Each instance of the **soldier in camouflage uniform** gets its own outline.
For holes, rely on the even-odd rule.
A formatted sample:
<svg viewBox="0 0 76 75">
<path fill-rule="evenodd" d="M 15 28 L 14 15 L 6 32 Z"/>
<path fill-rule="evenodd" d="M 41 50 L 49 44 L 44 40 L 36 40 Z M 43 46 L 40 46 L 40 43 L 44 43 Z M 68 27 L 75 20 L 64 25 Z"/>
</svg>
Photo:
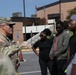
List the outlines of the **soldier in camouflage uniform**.
<svg viewBox="0 0 76 75">
<path fill-rule="evenodd" d="M 20 51 L 22 48 L 25 48 L 23 47 L 24 46 L 27 44 L 24 45 L 23 43 L 22 45 L 16 43 L 11 41 L 11 40 L 7 37 L 10 36 L 14 32 L 12 30 L 13 29 L 13 26 L 14 24 L 11 24 L 11 22 L 9 22 L 8 21 L 4 19 L 4 20 L 3 19 L 2 20 L 0 19 L 0 51 L 9 56 L 11 59 L 12 60 L 13 64 L 15 67 L 17 69 L 19 65 L 19 58 L 17 54 L 18 51 Z M 23 45 L 23 46 L 22 45 Z"/>
</svg>

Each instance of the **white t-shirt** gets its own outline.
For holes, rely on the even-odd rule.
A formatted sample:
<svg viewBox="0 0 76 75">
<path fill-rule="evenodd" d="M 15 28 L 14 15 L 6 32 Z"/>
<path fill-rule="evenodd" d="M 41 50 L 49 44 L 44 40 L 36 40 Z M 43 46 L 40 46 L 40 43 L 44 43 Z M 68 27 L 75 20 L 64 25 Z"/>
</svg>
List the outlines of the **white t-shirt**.
<svg viewBox="0 0 76 75">
<path fill-rule="evenodd" d="M 66 75 L 70 75 L 71 74 L 72 64 L 76 64 L 76 52 L 74 56 L 74 57 L 71 62 L 67 68 L 67 70 Z"/>
</svg>

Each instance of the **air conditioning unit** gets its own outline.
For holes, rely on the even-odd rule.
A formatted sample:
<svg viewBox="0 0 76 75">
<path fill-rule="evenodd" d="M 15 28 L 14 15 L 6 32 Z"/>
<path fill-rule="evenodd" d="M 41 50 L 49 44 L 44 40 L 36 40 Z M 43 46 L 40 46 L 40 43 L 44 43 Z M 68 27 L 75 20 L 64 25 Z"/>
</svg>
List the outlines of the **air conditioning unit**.
<svg viewBox="0 0 76 75">
<path fill-rule="evenodd" d="M 20 12 L 16 12 L 12 14 L 12 17 L 22 17 L 22 13 Z"/>
</svg>

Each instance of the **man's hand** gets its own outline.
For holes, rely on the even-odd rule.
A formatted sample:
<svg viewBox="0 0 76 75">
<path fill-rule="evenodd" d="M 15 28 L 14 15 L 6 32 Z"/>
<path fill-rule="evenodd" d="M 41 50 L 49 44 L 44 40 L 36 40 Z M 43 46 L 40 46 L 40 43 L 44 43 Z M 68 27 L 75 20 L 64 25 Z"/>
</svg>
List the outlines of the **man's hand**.
<svg viewBox="0 0 76 75">
<path fill-rule="evenodd" d="M 26 48 L 29 48 L 31 51 L 31 47 L 27 44 L 29 43 L 25 42 L 20 44 Z"/>
<path fill-rule="evenodd" d="M 28 46 L 27 42 L 25 42 L 20 44 L 23 46 L 28 47 Z"/>
</svg>

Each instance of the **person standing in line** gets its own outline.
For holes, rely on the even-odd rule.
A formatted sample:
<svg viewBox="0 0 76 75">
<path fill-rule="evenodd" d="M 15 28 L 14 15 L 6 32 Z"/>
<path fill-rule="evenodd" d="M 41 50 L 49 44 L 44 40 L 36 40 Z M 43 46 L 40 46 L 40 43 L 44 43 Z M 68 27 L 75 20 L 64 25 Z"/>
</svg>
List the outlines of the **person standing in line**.
<svg viewBox="0 0 76 75">
<path fill-rule="evenodd" d="M 11 34 L 12 36 L 13 31 L 13 27 L 14 23 L 13 22 L 9 22 L 12 20 L 0 19 L 0 52 L 1 52 L 10 57 L 13 64 L 17 72 L 17 70 L 20 64 L 19 56 L 17 54 L 20 50 L 24 48 L 25 45 L 26 47 L 26 43 L 18 44 L 15 42 L 13 42 L 8 38 Z"/>
<path fill-rule="evenodd" d="M 56 28 L 57 32 L 53 42 L 52 48 L 51 48 L 50 52 L 49 56 L 50 54 L 50 59 L 54 61 L 53 70 L 52 74 L 55 75 L 65 75 L 64 70 L 63 72 L 63 68 L 65 64 L 67 61 L 67 55 L 68 51 L 69 39 L 70 37 L 68 32 L 64 29 L 64 25 L 62 21 L 58 21 L 56 24 Z"/>
<path fill-rule="evenodd" d="M 49 69 L 50 75 L 51 75 L 53 63 L 52 59 L 51 61 L 49 55 L 50 49 L 52 45 L 53 41 L 48 38 L 49 37 L 46 37 L 51 35 L 51 31 L 48 29 L 46 29 L 44 30 L 40 33 L 40 40 L 39 40 L 34 44 L 32 48 L 34 52 L 39 58 L 39 62 L 41 71 L 41 75 L 47 75 L 47 67 Z M 35 49 L 39 48 L 39 52 Z"/>
<path fill-rule="evenodd" d="M 73 34 L 70 38 L 69 43 L 69 47 L 70 49 L 69 48 L 70 56 L 69 55 L 70 59 L 72 56 L 71 62 L 68 66 L 66 70 L 67 70 L 66 74 L 69 75 L 76 75 L 76 14 L 73 14 L 70 18 L 69 24 L 69 28 L 71 32 L 72 30 Z"/>
</svg>

